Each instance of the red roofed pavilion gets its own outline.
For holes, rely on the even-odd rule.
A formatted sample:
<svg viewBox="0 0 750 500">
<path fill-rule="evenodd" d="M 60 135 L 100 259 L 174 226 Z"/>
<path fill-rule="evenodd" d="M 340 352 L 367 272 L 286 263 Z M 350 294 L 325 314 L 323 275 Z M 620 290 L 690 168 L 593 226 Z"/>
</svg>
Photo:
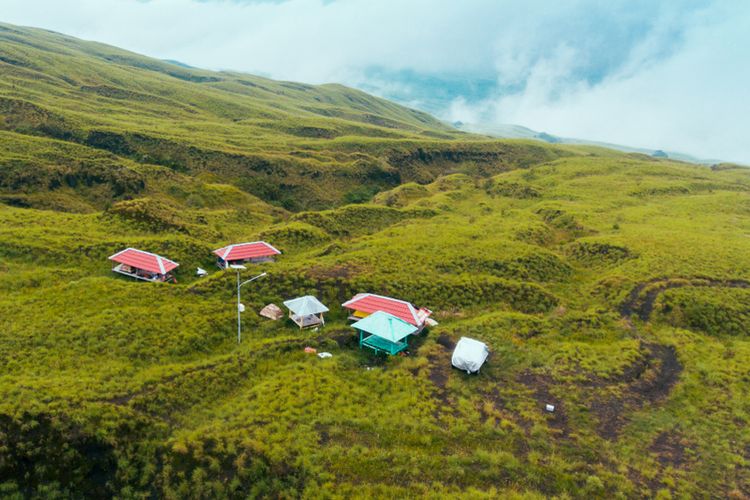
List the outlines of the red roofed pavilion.
<svg viewBox="0 0 750 500">
<path fill-rule="evenodd" d="M 341 305 L 341 306 L 354 312 L 349 319 L 358 320 L 363 318 L 378 311 L 383 311 L 421 329 L 424 327 L 425 321 L 432 313 L 429 309 L 423 308 L 418 309 L 410 303 L 402 300 L 370 293 L 361 293 L 356 295 L 350 300 Z"/>
<path fill-rule="evenodd" d="M 175 281 L 171 273 L 179 264 L 166 258 L 156 254 L 132 248 L 128 248 L 109 257 L 109 259 L 116 263 L 112 270 L 118 273 L 139 279 L 149 281 Z"/>
<path fill-rule="evenodd" d="M 257 241 L 245 243 L 234 244 L 218 249 L 213 252 L 218 258 L 217 263 L 219 267 L 223 269 L 232 264 L 241 264 L 247 262 L 267 262 L 272 261 L 275 255 L 282 254 L 279 250 L 264 241 Z"/>
</svg>

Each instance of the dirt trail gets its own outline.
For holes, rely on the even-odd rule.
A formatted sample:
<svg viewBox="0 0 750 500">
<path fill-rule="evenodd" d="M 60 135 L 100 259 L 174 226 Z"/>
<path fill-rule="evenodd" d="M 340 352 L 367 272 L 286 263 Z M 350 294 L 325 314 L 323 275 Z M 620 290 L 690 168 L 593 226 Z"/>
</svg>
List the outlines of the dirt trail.
<svg viewBox="0 0 750 500">
<path fill-rule="evenodd" d="M 626 299 L 621 305 L 619 311 L 622 317 L 629 321 L 635 316 L 643 322 L 649 321 L 656 301 L 660 294 L 670 289 L 688 287 L 746 288 L 750 288 L 750 281 L 739 279 L 726 280 L 702 277 L 692 278 L 656 278 L 639 284 L 633 288 Z"/>
<path fill-rule="evenodd" d="M 604 438 L 610 440 L 617 439 L 623 427 L 627 424 L 629 415 L 647 405 L 657 404 L 666 398 L 678 380 L 682 369 L 674 347 L 655 343 L 647 344 L 643 343 L 642 347 L 647 354 L 642 360 L 635 363 L 632 370 L 626 369 L 623 375 L 614 380 L 599 384 L 600 387 L 614 390 L 601 391 L 602 396 L 595 398 L 590 407 L 593 414 L 597 417 L 598 423 L 597 431 Z"/>
<path fill-rule="evenodd" d="M 456 344 L 445 334 L 441 334 L 435 342 L 443 348 L 438 353 L 428 356 L 429 368 L 428 377 L 435 387 L 435 395 L 442 405 L 437 407 L 433 413 L 434 418 L 438 418 L 441 412 L 441 409 L 452 408 L 452 404 L 448 396 L 447 384 L 451 368 L 450 356 Z"/>
<path fill-rule="evenodd" d="M 598 432 L 607 439 L 616 439 L 621 429 L 627 422 L 623 415 L 639 409 L 647 404 L 655 404 L 667 397 L 672 388 L 678 381 L 682 368 L 674 346 L 670 346 L 652 343 L 642 343 L 642 347 L 648 352 L 647 356 L 626 370 L 615 382 L 620 386 L 617 395 L 595 400 L 591 408 L 599 421 Z M 619 308 L 620 315 L 628 324 L 633 332 L 637 334 L 637 327 L 633 321 L 634 317 L 645 323 L 650 321 L 657 298 L 667 290 L 686 287 L 750 288 L 750 281 L 741 279 L 720 279 L 700 277 L 655 278 L 638 284 L 630 292 Z"/>
</svg>

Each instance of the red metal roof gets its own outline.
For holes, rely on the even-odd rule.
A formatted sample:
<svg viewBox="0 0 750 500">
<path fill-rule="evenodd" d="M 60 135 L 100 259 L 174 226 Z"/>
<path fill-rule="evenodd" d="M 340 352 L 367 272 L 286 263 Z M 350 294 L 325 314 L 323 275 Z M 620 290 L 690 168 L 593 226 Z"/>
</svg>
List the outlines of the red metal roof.
<svg viewBox="0 0 750 500">
<path fill-rule="evenodd" d="M 366 313 L 371 314 L 378 311 L 382 311 L 388 313 L 409 323 L 416 326 L 421 326 L 424 321 L 431 311 L 424 309 L 425 313 L 418 315 L 417 311 L 413 305 L 408 302 L 401 300 L 369 293 L 360 293 L 347 302 L 341 305 L 349 309 Z"/>
<path fill-rule="evenodd" d="M 138 269 L 160 274 L 164 274 L 176 268 L 179 264 L 159 255 L 132 248 L 128 248 L 109 257 L 110 260 L 131 266 Z"/>
<path fill-rule="evenodd" d="M 252 242 L 229 245 L 212 252 L 226 261 L 232 261 L 249 259 L 266 257 L 280 254 L 281 252 L 269 244 L 263 241 Z"/>
</svg>

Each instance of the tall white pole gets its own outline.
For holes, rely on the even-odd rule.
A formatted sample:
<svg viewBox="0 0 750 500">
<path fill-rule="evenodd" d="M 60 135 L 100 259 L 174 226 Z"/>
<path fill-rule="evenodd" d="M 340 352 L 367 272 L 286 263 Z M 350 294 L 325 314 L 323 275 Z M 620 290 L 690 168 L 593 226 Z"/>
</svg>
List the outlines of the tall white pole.
<svg viewBox="0 0 750 500">
<path fill-rule="evenodd" d="M 241 287 L 246 284 L 251 282 L 257 279 L 267 275 L 268 273 L 264 272 L 254 277 L 243 282 L 240 281 L 240 271 L 246 269 L 244 266 L 238 265 L 232 265 L 231 267 L 236 270 L 237 274 L 237 338 L 238 344 L 241 343 Z"/>
<path fill-rule="evenodd" d="M 240 292 L 241 288 L 240 279 L 240 271 L 241 270 L 237 269 L 237 317 L 238 327 L 237 336 L 238 344 L 241 343 L 241 305 Z"/>
</svg>

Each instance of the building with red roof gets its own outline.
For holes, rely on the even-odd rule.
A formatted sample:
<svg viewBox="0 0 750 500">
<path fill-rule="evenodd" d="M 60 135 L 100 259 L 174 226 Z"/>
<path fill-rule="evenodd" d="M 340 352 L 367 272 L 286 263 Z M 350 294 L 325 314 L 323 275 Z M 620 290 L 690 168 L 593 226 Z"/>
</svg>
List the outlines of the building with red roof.
<svg viewBox="0 0 750 500">
<path fill-rule="evenodd" d="M 233 245 L 228 245 L 213 251 L 217 258 L 217 265 L 223 269 L 233 264 L 243 264 L 247 262 L 271 262 L 275 256 L 280 254 L 280 251 L 264 241 L 254 241 L 247 243 L 236 243 Z"/>
<path fill-rule="evenodd" d="M 274 256 L 282 253 L 270 244 L 263 241 L 257 241 L 230 245 L 219 249 L 213 252 L 217 257 L 217 265 L 223 269 L 232 264 L 242 264 L 248 262 L 266 262 L 273 261 Z"/>
<path fill-rule="evenodd" d="M 171 271 L 178 267 L 178 263 L 156 254 L 132 248 L 128 248 L 109 257 L 115 264 L 112 271 L 146 281 L 175 281 Z"/>
<path fill-rule="evenodd" d="M 370 293 L 361 293 L 356 295 L 348 301 L 342 304 L 343 307 L 352 311 L 351 320 L 359 320 L 372 314 L 378 311 L 382 311 L 402 320 L 421 329 L 423 328 L 427 319 L 432 313 L 429 309 L 423 308 L 417 308 L 410 303 L 402 300 Z"/>
</svg>

